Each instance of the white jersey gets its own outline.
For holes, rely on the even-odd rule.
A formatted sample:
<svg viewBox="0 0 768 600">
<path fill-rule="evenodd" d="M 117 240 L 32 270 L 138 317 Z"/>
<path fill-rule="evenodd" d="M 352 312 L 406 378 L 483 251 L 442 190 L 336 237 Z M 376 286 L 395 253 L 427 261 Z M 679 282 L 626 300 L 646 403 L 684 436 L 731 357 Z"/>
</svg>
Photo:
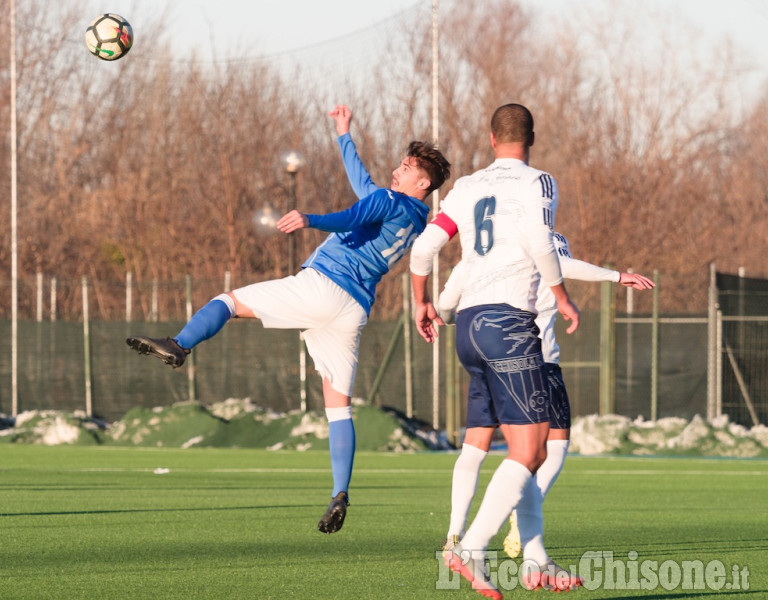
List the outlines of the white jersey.
<svg viewBox="0 0 768 600">
<path fill-rule="evenodd" d="M 541 284 L 538 291 L 538 297 L 535 308 L 538 313 L 535 321 L 540 331 L 544 361 L 548 363 L 559 363 L 559 347 L 556 341 L 554 328 L 557 315 L 557 302 L 548 285 Z M 564 278 L 586 281 L 604 281 L 619 282 L 621 272 L 604 268 L 576 259 L 571 256 L 567 239 L 555 231 L 553 238 Z M 467 285 L 468 277 L 468 269 L 463 259 L 453 270 L 438 300 L 437 309 L 441 317 L 447 322 L 452 322 L 456 311 Z"/>
<path fill-rule="evenodd" d="M 575 259 L 571 256 L 567 239 L 559 233 L 555 233 L 553 237 L 564 278 L 586 281 L 604 281 L 619 282 L 620 272 L 604 268 L 582 261 Z M 542 285 L 539 289 L 538 298 L 536 306 L 538 312 L 536 323 L 539 328 L 542 341 L 542 349 L 545 362 L 550 363 L 559 363 L 559 347 L 556 341 L 554 327 L 558 312 L 556 299 L 549 287 Z"/>
<path fill-rule="evenodd" d="M 441 204 L 440 213 L 415 243 L 411 254 L 411 272 L 426 276 L 431 270 L 431 258 L 454 232 L 458 231 L 462 249 L 462 261 L 466 266 L 467 277 L 457 309 L 486 304 L 508 304 L 516 308 L 535 313 L 539 282 L 543 278 L 549 286 L 563 282 L 553 243 L 552 233 L 558 197 L 555 180 L 548 174 L 533 168 L 516 159 L 497 159 L 490 166 L 458 180 Z M 453 224 L 457 231 L 448 231 Z M 440 233 L 435 232 L 437 227 L 442 228 Z"/>
</svg>

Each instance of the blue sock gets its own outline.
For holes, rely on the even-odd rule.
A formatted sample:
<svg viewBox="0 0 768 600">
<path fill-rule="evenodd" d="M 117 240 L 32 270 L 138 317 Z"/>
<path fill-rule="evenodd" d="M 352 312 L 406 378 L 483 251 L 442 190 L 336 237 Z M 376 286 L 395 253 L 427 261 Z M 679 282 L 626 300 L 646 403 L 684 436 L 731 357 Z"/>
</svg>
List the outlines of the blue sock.
<svg viewBox="0 0 768 600">
<path fill-rule="evenodd" d="M 210 301 L 199 310 L 193 316 L 176 337 L 174 338 L 182 348 L 190 349 L 199 343 L 211 337 L 220 331 L 228 320 L 233 316 L 232 311 L 225 301 L 216 298 Z"/>
<path fill-rule="evenodd" d="M 352 472 L 356 440 L 352 417 L 329 422 L 329 442 L 332 472 L 334 485 L 332 497 L 343 491 L 348 493 Z"/>
</svg>

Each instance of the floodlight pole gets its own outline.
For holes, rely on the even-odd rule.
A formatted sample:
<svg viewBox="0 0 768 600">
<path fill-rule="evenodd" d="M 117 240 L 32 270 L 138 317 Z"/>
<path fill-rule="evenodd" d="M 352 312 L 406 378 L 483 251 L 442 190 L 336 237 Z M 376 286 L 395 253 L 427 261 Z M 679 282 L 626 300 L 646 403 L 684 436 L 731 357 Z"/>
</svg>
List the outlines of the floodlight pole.
<svg viewBox="0 0 768 600">
<path fill-rule="evenodd" d="M 432 5 L 432 128 L 433 143 L 437 145 L 439 140 L 439 115 L 438 110 L 439 84 L 438 21 L 438 0 L 433 0 Z M 432 346 L 433 364 L 433 379 L 432 383 L 433 393 L 433 406 L 432 425 L 435 430 L 439 429 L 440 374 L 440 344 L 435 342 Z M 432 298 L 436 302 L 440 292 L 439 279 L 439 255 L 435 254 L 433 259 L 432 280 Z M 439 190 L 434 190 L 432 194 L 433 202 L 433 218 L 439 210 Z"/>
<path fill-rule="evenodd" d="M 17 215 L 17 127 L 16 84 L 17 80 L 16 61 L 16 21 L 15 0 L 10 0 L 10 121 L 11 167 L 11 293 L 11 369 L 12 391 L 11 414 L 15 417 L 18 413 L 18 270 Z"/>
</svg>

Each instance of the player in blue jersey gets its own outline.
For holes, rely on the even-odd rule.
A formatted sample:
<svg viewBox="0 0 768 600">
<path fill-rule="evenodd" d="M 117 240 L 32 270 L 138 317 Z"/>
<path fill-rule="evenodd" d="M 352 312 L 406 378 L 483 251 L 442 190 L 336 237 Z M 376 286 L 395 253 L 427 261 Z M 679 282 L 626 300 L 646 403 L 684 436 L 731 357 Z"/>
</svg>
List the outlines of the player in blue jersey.
<svg viewBox="0 0 768 600">
<path fill-rule="evenodd" d="M 342 527 L 349 502 L 348 490 L 352 471 L 355 447 L 355 434 L 351 411 L 351 397 L 357 367 L 360 336 L 374 302 L 376 287 L 381 278 L 408 250 L 417 236 L 425 229 L 429 208 L 423 201 L 450 176 L 450 165 L 440 151 L 428 142 L 411 142 L 405 156 L 393 171 L 391 185 L 386 188 L 376 186 L 360 160 L 349 132 L 353 114 L 347 106 L 339 105 L 329 112 L 336 125 L 338 141 L 348 178 L 359 200 L 346 210 L 324 215 L 306 214 L 293 209 L 278 221 L 277 228 L 287 234 L 308 227 L 331 232 L 304 263 L 300 272 L 281 279 L 252 284 L 217 296 L 200 309 L 174 338 L 158 339 L 136 336 L 127 339 L 127 345 L 139 353 L 157 356 L 173 367 L 180 367 L 193 347 L 216 334 L 232 317 L 259 318 L 266 328 L 300 329 L 308 351 L 322 379 L 325 410 L 329 424 L 329 441 L 333 479 L 332 500 L 317 526 L 321 532 L 334 533 Z"/>
</svg>

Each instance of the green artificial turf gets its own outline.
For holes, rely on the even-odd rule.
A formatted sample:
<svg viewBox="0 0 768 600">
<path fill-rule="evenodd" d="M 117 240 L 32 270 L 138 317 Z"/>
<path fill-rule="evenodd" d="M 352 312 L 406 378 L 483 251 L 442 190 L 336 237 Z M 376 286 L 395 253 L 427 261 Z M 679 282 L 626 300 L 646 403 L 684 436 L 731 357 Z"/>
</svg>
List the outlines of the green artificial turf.
<svg viewBox="0 0 768 600">
<path fill-rule="evenodd" d="M 347 520 L 342 531 L 329 536 L 316 532 L 316 524 L 329 500 L 331 485 L 328 453 L 214 448 L 49 447 L 10 444 L 0 449 L 0 599 L 63 599 L 92 598 L 191 599 L 342 599 L 481 598 L 467 583 L 442 570 L 435 554 L 445 534 L 450 502 L 450 480 L 455 454 L 358 453 Z M 768 597 L 767 461 L 637 458 L 571 458 L 545 504 L 545 542 L 552 557 L 563 565 L 584 565 L 585 552 L 611 553 L 629 569 L 665 564 L 670 573 L 685 561 L 722 562 L 727 576 L 711 580 L 722 588 L 684 589 L 684 582 L 672 589 L 646 582 L 647 589 L 618 589 L 606 582 L 605 563 L 593 568 L 589 581 L 603 584 L 569 594 L 598 599 L 644 598 L 760 599 Z M 500 552 L 504 531 L 491 542 L 490 551 L 498 551 L 504 582 L 517 566 Z M 731 590 L 732 566 L 749 569 L 748 589 Z M 517 588 L 504 590 L 504 598 L 549 597 L 549 592 L 531 592 Z M 491 455 L 484 466 L 480 494 L 502 456 Z M 621 566 L 610 567 L 615 579 Z"/>
</svg>

